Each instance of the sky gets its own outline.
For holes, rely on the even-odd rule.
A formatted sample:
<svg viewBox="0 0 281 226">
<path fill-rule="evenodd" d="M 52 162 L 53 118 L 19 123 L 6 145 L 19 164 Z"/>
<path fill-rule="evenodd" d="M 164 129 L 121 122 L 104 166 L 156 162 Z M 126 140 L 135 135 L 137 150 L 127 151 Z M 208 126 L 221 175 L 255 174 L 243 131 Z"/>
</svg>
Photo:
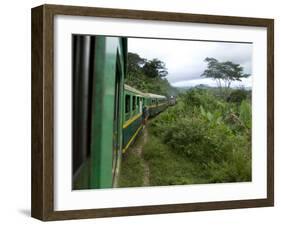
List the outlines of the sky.
<svg viewBox="0 0 281 226">
<path fill-rule="evenodd" d="M 165 62 L 168 73 L 167 78 L 171 85 L 178 87 L 194 86 L 196 85 L 203 84 L 211 86 L 216 86 L 216 82 L 212 79 L 208 78 L 204 78 L 200 76 L 207 67 L 207 63 L 203 61 L 207 57 L 213 57 L 220 61 L 232 61 L 233 63 L 240 64 L 244 69 L 244 73 L 251 74 L 252 62 L 252 44 L 246 43 L 235 43 L 198 41 L 176 40 L 155 39 L 129 38 L 128 41 L 128 51 L 131 52 L 136 53 L 141 57 L 150 60 L 157 57 L 161 61 Z M 241 86 L 248 87 L 252 87 L 252 75 L 248 78 L 241 81 L 243 82 L 233 82 L 232 87 L 237 87 Z"/>
</svg>

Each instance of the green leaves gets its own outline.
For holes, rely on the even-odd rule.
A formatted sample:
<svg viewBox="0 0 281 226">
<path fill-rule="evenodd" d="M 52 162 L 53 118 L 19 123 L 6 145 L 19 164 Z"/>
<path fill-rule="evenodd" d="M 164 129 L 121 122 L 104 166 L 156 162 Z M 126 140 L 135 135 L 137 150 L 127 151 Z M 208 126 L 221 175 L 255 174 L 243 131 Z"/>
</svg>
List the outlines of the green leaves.
<svg viewBox="0 0 281 226">
<path fill-rule="evenodd" d="M 252 120 L 251 113 L 251 106 L 248 101 L 243 100 L 241 104 L 239 110 L 239 118 L 245 126 L 246 127 L 249 129 L 251 129 Z"/>
<path fill-rule="evenodd" d="M 165 63 L 161 61 L 160 60 L 155 58 L 156 59 L 149 60 L 145 60 L 144 66 L 142 68 L 143 73 L 149 77 L 154 78 L 162 78 L 167 76 L 168 72 L 165 66 Z"/>
</svg>

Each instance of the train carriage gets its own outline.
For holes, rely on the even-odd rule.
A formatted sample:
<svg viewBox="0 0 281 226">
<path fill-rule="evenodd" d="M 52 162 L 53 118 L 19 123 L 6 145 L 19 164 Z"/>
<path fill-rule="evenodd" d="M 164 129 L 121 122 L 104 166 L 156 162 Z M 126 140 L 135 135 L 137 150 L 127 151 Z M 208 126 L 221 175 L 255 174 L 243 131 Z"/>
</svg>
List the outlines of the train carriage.
<svg viewBox="0 0 281 226">
<path fill-rule="evenodd" d="M 119 37 L 93 36 L 87 35 L 72 35 L 72 46 L 73 50 L 72 59 L 73 63 L 72 74 L 73 79 L 72 124 L 72 185 L 73 189 L 110 188 L 117 186 L 119 171 L 121 163 L 122 155 L 129 147 L 133 142 L 141 131 L 143 127 L 144 118 L 154 116 L 162 111 L 169 105 L 166 97 L 160 95 L 148 93 L 144 93 L 123 83 L 126 74 L 127 48 L 127 39 Z"/>
<path fill-rule="evenodd" d="M 148 107 L 149 109 L 149 116 L 154 116 L 158 114 L 164 110 L 165 110 L 168 105 L 167 100 L 168 99 L 164 96 L 150 93 L 147 93 L 147 95 L 150 100 Z"/>
<path fill-rule="evenodd" d="M 127 39 L 118 37 L 95 36 L 85 35 L 72 35 L 72 55 L 73 99 L 72 104 L 73 108 L 72 125 L 72 135 L 73 139 L 72 150 L 72 189 L 111 188 L 114 184 L 122 153 L 122 127 L 123 123 L 122 114 L 124 86 L 124 77 L 126 73 L 127 47 Z"/>
</svg>

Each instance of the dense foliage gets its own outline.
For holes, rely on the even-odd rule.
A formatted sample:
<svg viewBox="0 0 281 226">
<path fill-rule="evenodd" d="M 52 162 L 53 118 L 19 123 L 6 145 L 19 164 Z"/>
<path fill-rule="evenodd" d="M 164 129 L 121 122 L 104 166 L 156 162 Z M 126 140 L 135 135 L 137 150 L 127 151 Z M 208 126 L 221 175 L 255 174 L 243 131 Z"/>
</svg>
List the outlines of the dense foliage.
<svg viewBox="0 0 281 226">
<path fill-rule="evenodd" d="M 215 91 L 211 89 L 198 89 L 194 88 L 179 96 L 177 105 L 169 108 L 164 112 L 155 118 L 151 124 L 151 132 L 156 138 L 172 152 L 182 156 L 186 159 L 188 165 L 192 165 L 193 178 L 192 183 L 230 182 L 243 181 L 251 181 L 251 102 L 247 95 L 241 95 L 239 101 L 228 102 L 224 99 L 217 96 Z M 183 179 L 174 178 L 171 184 L 181 184 Z M 232 93 L 237 93 L 237 90 L 232 90 Z M 149 157 L 149 150 L 147 154 Z"/>
<path fill-rule="evenodd" d="M 148 60 L 140 57 L 138 54 L 128 52 L 128 60 L 127 77 L 126 75 L 125 83 L 144 92 L 148 92 L 153 93 L 169 96 L 173 95 L 173 96 L 177 94 L 177 89 L 171 86 L 168 81 L 165 77 L 167 76 L 168 72 L 165 66 L 165 63 L 157 59 Z"/>
</svg>

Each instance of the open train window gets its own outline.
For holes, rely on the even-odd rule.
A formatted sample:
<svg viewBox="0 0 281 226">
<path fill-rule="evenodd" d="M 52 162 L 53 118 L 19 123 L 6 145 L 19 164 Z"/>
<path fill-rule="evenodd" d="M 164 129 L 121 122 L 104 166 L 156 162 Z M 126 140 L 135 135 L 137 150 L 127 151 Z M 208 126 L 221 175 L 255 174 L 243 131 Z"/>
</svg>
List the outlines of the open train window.
<svg viewBox="0 0 281 226">
<path fill-rule="evenodd" d="M 130 95 L 126 95 L 125 98 L 125 113 L 131 112 L 130 111 Z"/>
<path fill-rule="evenodd" d="M 133 96 L 133 102 L 132 105 L 133 103 L 132 108 L 134 111 L 136 108 L 136 96 Z"/>
</svg>

